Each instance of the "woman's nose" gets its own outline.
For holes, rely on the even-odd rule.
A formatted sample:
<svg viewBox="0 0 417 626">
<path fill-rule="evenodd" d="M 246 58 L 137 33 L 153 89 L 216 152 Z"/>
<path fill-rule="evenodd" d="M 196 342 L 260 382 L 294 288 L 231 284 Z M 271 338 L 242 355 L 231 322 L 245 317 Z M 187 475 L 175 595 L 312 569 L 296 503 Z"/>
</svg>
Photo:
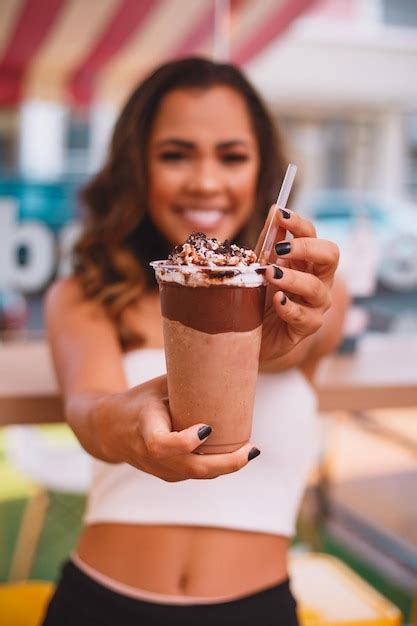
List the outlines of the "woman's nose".
<svg viewBox="0 0 417 626">
<path fill-rule="evenodd" d="M 197 163 L 190 173 L 188 180 L 188 190 L 191 192 L 205 194 L 209 195 L 217 193 L 222 190 L 224 183 L 223 177 L 218 164 L 210 160 L 205 160 Z"/>
</svg>

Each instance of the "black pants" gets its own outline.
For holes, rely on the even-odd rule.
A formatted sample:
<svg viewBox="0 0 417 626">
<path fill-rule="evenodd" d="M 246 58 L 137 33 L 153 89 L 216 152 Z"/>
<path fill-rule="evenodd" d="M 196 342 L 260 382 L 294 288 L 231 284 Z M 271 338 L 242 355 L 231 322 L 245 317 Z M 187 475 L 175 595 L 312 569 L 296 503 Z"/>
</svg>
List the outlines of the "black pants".
<svg viewBox="0 0 417 626">
<path fill-rule="evenodd" d="M 298 626 L 295 608 L 296 603 L 290 591 L 288 581 L 254 594 L 236 600 L 212 604 L 179 605 L 173 604 L 160 604 L 131 598 L 115 592 L 94 581 L 69 561 L 63 568 L 62 575 L 43 622 L 43 626 L 235 626 Z"/>
</svg>

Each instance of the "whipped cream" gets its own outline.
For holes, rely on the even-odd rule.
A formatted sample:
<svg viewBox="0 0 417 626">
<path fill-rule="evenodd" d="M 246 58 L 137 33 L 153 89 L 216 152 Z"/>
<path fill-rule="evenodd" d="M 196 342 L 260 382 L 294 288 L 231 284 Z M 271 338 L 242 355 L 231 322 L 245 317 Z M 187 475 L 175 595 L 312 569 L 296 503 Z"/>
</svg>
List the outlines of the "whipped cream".
<svg viewBox="0 0 417 626">
<path fill-rule="evenodd" d="M 265 284 L 264 270 L 256 260 L 256 254 L 251 250 L 242 248 L 227 241 L 221 243 L 216 239 L 210 239 L 203 233 L 192 233 L 183 244 L 174 248 L 173 252 L 169 255 L 168 260 L 156 261 L 151 264 L 155 271 L 158 282 L 171 282 L 191 287 L 217 285 L 256 287 Z"/>
</svg>

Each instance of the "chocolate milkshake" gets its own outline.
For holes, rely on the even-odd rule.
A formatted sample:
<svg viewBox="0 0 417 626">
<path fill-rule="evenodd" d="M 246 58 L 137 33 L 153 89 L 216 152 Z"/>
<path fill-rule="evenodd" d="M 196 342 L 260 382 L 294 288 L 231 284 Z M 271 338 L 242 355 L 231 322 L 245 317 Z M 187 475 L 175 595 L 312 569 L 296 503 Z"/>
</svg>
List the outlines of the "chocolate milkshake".
<svg viewBox="0 0 417 626">
<path fill-rule="evenodd" d="M 160 289 L 168 383 L 169 400 L 174 430 L 181 430 L 200 421 L 209 425 L 214 429 L 207 441 L 196 450 L 201 453 L 221 453 L 235 451 L 248 441 L 251 435 L 253 407 L 262 331 L 262 323 L 266 288 L 253 252 L 227 243 L 221 244 L 215 239 L 208 239 L 203 233 L 191 234 L 184 245 L 176 247 L 168 260 L 153 263 Z"/>
</svg>

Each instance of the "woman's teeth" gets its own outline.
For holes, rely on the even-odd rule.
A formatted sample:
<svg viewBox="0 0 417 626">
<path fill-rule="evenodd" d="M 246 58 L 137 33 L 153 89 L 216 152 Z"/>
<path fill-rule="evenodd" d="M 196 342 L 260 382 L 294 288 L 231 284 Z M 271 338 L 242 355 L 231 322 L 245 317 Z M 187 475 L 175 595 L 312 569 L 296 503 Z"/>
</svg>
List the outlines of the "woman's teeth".
<svg viewBox="0 0 417 626">
<path fill-rule="evenodd" d="M 225 214 L 223 211 L 217 210 L 186 210 L 182 213 L 186 220 L 193 224 L 194 226 L 202 229 L 212 227 L 216 225 L 223 218 Z"/>
</svg>

